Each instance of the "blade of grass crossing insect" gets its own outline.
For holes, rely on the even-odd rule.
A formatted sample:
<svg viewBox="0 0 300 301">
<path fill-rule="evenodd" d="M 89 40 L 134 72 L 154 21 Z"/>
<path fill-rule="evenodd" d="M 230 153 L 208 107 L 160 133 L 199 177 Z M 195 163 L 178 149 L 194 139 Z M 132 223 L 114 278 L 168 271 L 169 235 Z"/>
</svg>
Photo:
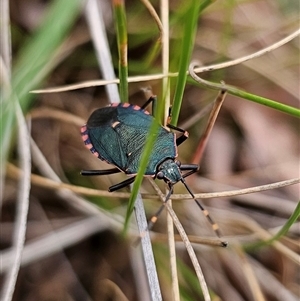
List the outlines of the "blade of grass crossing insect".
<svg viewBox="0 0 300 301">
<path fill-rule="evenodd" d="M 214 1 L 210 0 L 201 2 L 195 1 L 189 1 L 189 7 L 184 18 L 183 38 L 182 39 L 182 47 L 180 52 L 181 54 L 179 65 L 179 71 L 175 91 L 173 104 L 172 109 L 172 115 L 171 124 L 176 125 L 179 117 L 180 109 L 187 78 L 187 74 L 188 66 L 190 61 L 192 50 L 194 46 L 194 42 L 197 28 L 197 24 L 199 15 L 204 9 Z"/>
<path fill-rule="evenodd" d="M 119 57 L 119 74 L 120 84 L 119 88 L 121 101 L 126 103 L 128 100 L 128 61 L 127 57 L 128 45 L 127 36 L 126 15 L 124 1 L 122 0 L 113 0 L 114 13 L 116 32 L 117 30 L 117 38 Z"/>
<path fill-rule="evenodd" d="M 147 141 L 142 154 L 140 163 L 137 175 L 133 184 L 130 198 L 128 202 L 127 210 L 124 224 L 123 235 L 126 235 L 128 229 L 130 218 L 132 214 L 134 207 L 135 201 L 144 176 L 153 145 L 156 139 L 158 133 L 158 129 L 160 125 L 155 118 L 151 125 L 147 139 Z M 160 116 L 164 109 L 164 103 L 160 102 L 157 106 L 157 111 L 154 116 Z"/>
</svg>

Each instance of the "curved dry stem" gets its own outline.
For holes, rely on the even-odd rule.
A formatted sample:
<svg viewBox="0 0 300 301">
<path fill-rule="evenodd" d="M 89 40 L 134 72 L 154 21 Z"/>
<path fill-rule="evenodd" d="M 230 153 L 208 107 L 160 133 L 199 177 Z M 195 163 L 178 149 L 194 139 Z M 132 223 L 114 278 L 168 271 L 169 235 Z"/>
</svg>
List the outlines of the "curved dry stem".
<svg viewBox="0 0 300 301">
<path fill-rule="evenodd" d="M 103 86 L 111 84 L 118 84 L 120 83 L 119 79 L 115 78 L 116 79 L 106 80 L 99 80 L 87 81 L 76 84 L 67 85 L 60 87 L 55 87 L 51 88 L 43 89 L 32 90 L 31 93 L 47 93 L 64 92 L 69 91 L 86 88 L 98 86 Z M 162 79 L 163 77 L 170 76 L 170 74 L 166 75 L 160 74 L 152 74 L 152 75 L 128 77 L 128 82 L 131 83 L 149 81 L 153 80 Z M 173 74 L 173 77 L 177 76 L 177 74 Z"/>
<path fill-rule="evenodd" d="M 242 63 L 261 56 L 278 48 L 284 45 L 295 38 L 300 35 L 300 28 L 286 37 L 279 41 L 269 46 L 251 54 L 237 59 L 222 63 L 206 66 L 199 67 L 195 69 L 195 72 L 199 73 L 216 70 L 228 67 Z M 31 91 L 31 93 L 49 93 L 69 91 L 73 90 L 86 88 L 96 86 L 101 86 L 110 84 L 114 83 L 118 84 L 120 80 L 116 79 L 110 80 L 98 80 L 90 81 L 59 87 L 35 90 Z M 168 73 L 168 75 L 163 73 L 159 74 L 155 74 L 143 76 L 139 76 L 129 77 L 128 80 L 129 83 L 138 82 L 148 81 L 160 79 L 167 77 L 177 77 L 179 73 L 175 72 L 176 73 Z"/>
<path fill-rule="evenodd" d="M 199 66 L 200 63 L 196 61 L 193 61 L 189 66 L 189 73 L 190 75 L 195 81 L 208 88 L 216 90 L 220 90 L 220 91 L 224 90 L 226 91 L 231 89 L 235 89 L 235 87 L 227 85 L 224 84 L 226 83 L 216 83 L 209 81 L 205 80 L 197 75 L 195 70 L 197 66 Z"/>
<path fill-rule="evenodd" d="M 254 193 L 270 190 L 284 187 L 297 184 L 300 183 L 300 178 L 292 178 L 294 179 L 290 179 L 286 180 L 258 186 L 242 189 L 233 190 L 220 192 L 206 193 L 201 193 L 195 194 L 196 199 L 197 198 L 214 198 L 227 197 L 236 196 Z M 188 199 L 190 198 L 188 194 L 176 194 L 172 196 L 172 199 Z"/>
<path fill-rule="evenodd" d="M 37 119 L 42 118 L 42 119 L 46 118 L 50 118 L 62 122 L 66 122 L 70 124 L 73 124 L 79 127 L 80 127 L 87 122 L 83 119 L 70 113 L 61 110 L 50 108 L 38 108 L 40 109 L 36 109 L 32 110 L 28 116 L 32 119 Z"/>
<path fill-rule="evenodd" d="M 160 36 L 158 40 L 162 40 L 162 38 L 164 34 L 164 30 L 163 25 L 157 13 L 154 8 L 150 2 L 151 1 L 145 0 L 141 0 L 141 1 L 145 6 L 148 10 L 151 16 L 152 16 L 156 23 L 158 27 L 160 34 Z"/>
<path fill-rule="evenodd" d="M 16 101 L 15 105 L 18 124 L 18 131 L 19 145 L 18 152 L 20 161 L 20 165 L 23 172 L 23 177 L 20 179 L 19 190 L 15 220 L 15 227 L 13 237 L 13 243 L 12 247 L 14 255 L 14 259 L 9 271 L 7 273 L 1 296 L 1 300 L 6 301 L 10 301 L 12 298 L 17 278 L 21 263 L 22 254 L 24 246 L 27 224 L 27 217 L 29 205 L 29 199 L 31 183 L 30 178 L 31 168 L 30 137 L 22 111 L 18 103 Z"/>
<path fill-rule="evenodd" d="M 93 189 L 80 186 L 77 186 L 60 182 L 55 181 L 45 177 L 40 176 L 35 174 L 31 174 L 31 180 L 32 184 L 41 187 L 56 190 L 67 189 L 72 191 L 81 195 L 90 196 L 95 196 L 116 197 L 128 199 L 131 193 L 124 193 L 116 192 L 112 193 L 107 191 Z M 20 178 L 23 174 L 21 170 L 9 162 L 7 165 L 7 176 L 11 178 L 16 179 Z M 158 196 L 153 195 L 155 199 Z"/>
<path fill-rule="evenodd" d="M 177 217 L 172 207 L 170 207 L 168 202 L 165 202 L 165 197 L 158 187 L 152 179 L 150 179 L 150 182 L 152 186 L 155 190 L 159 196 L 159 197 L 167 209 L 169 214 L 170 214 L 175 225 L 179 233 L 184 244 L 189 255 L 195 270 L 198 279 L 202 290 L 205 301 L 210 301 L 211 299 L 208 290 L 206 282 L 197 258 L 193 248 L 185 232 L 185 231 Z"/>
<path fill-rule="evenodd" d="M 244 62 L 248 61 L 252 59 L 257 58 L 282 46 L 286 44 L 295 38 L 300 35 L 300 29 L 298 29 L 286 37 L 279 41 L 269 46 L 251 54 L 237 59 L 226 62 L 221 63 L 208 66 L 199 67 L 194 70 L 196 73 L 200 73 L 210 71 L 221 69 L 237 65 Z"/>
<path fill-rule="evenodd" d="M 54 181 L 44 177 L 35 174 L 31 174 L 31 178 L 32 184 L 43 187 L 57 190 L 58 189 L 69 189 L 76 193 L 83 195 L 90 196 L 95 196 L 116 197 L 128 199 L 130 193 L 113 192 L 113 193 L 106 191 L 89 188 L 63 183 L 58 183 Z M 236 196 L 240 195 L 247 194 L 269 190 L 287 186 L 296 184 L 300 183 L 300 178 L 295 178 L 270 184 L 252 187 L 250 188 L 210 193 L 201 193 L 195 194 L 196 198 L 206 199 L 210 198 Z M 9 163 L 7 166 L 7 172 L 9 177 L 16 179 L 21 175 L 21 171 L 14 165 Z M 182 200 L 191 199 L 191 196 L 188 194 L 173 194 L 172 197 L 173 200 Z M 143 197 L 147 199 L 156 199 L 159 197 L 155 194 L 142 194 Z"/>
</svg>

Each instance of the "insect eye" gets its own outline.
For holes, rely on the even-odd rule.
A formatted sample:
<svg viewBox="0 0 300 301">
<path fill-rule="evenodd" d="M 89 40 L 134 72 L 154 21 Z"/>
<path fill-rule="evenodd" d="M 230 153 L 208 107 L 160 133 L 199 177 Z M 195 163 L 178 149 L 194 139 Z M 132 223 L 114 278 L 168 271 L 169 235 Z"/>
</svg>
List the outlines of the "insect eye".
<svg viewBox="0 0 300 301">
<path fill-rule="evenodd" d="M 158 180 L 159 179 L 163 179 L 164 177 L 164 173 L 161 171 L 159 171 L 156 176 Z"/>
<path fill-rule="evenodd" d="M 181 162 L 179 161 L 175 161 L 176 164 L 179 168 L 181 166 Z"/>
</svg>

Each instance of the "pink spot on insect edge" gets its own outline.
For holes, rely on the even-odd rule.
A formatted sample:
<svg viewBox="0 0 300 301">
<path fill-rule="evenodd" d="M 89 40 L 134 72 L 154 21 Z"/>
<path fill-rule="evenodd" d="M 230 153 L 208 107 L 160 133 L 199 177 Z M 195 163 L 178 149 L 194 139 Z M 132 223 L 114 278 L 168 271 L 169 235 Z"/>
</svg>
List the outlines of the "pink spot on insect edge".
<svg viewBox="0 0 300 301">
<path fill-rule="evenodd" d="M 133 109 L 137 111 L 141 109 L 139 106 L 135 105 L 134 104 Z"/>
<path fill-rule="evenodd" d="M 120 104 L 118 103 L 111 103 L 110 107 L 111 106 L 112 107 L 116 107 Z"/>
<path fill-rule="evenodd" d="M 145 110 L 143 111 L 146 115 L 150 115 L 151 114 L 147 111 Z"/>
<path fill-rule="evenodd" d="M 128 103 L 123 103 L 122 106 L 126 108 L 127 107 L 132 106 Z"/>
<path fill-rule="evenodd" d="M 86 139 L 87 141 L 88 139 L 89 138 L 87 134 L 83 134 L 85 135 L 82 135 L 82 139 L 85 143 Z"/>
<path fill-rule="evenodd" d="M 87 129 L 86 125 L 83 125 L 81 128 L 81 133 L 84 133 Z"/>
<path fill-rule="evenodd" d="M 99 153 L 97 152 L 92 152 L 92 154 L 96 156 L 98 158 L 99 157 Z"/>
<path fill-rule="evenodd" d="M 89 150 L 93 149 L 93 145 L 90 143 L 88 144 L 86 144 L 86 146 Z"/>
</svg>

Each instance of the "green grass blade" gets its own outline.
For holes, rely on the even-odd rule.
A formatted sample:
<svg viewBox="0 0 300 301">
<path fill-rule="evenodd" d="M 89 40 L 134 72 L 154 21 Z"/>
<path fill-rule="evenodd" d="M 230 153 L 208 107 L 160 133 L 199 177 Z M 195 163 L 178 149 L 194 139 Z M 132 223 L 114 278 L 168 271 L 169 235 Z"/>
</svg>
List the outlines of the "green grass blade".
<svg viewBox="0 0 300 301">
<path fill-rule="evenodd" d="M 184 17 L 183 30 L 182 47 L 180 51 L 181 55 L 179 65 L 179 71 L 175 91 L 173 104 L 172 109 L 172 115 L 171 124 L 176 125 L 178 121 L 181 105 L 182 100 L 187 78 L 187 74 L 188 66 L 190 62 L 192 50 L 194 46 L 194 42 L 196 33 L 199 14 L 209 5 L 215 1 L 207 0 L 202 2 L 194 1 L 189 1 L 189 6 Z"/>
<path fill-rule="evenodd" d="M 128 228 L 130 219 L 134 208 L 135 201 L 139 191 L 146 169 L 152 149 L 154 143 L 156 139 L 160 125 L 156 119 L 152 122 L 149 132 L 147 136 L 147 141 L 143 150 L 139 167 L 137 175 L 133 185 L 130 198 L 128 202 L 123 232 L 124 236 L 127 232 Z M 157 108 L 155 116 L 159 116 L 163 113 L 164 107 L 163 102 L 159 102 Z"/>
<path fill-rule="evenodd" d="M 253 94 L 243 91 L 236 89 L 232 90 L 234 91 L 229 91 L 228 93 L 242 98 L 247 99 L 253 102 L 255 102 L 262 105 L 267 106 L 274 109 L 293 116 L 296 117 L 300 118 L 300 109 L 287 105 L 281 103 L 264 97 Z"/>
<path fill-rule="evenodd" d="M 186 70 L 187 70 L 190 59 L 195 37 L 197 26 L 197 22 L 199 13 L 200 3 L 198 2 L 190 1 L 188 9 L 184 18 L 186 20 L 183 24 L 183 31 L 182 48 L 180 52 L 181 54 L 179 65 L 179 71 L 175 91 L 173 104 L 172 109 L 172 115 L 171 124 L 176 125 L 177 123 L 180 111 L 183 94 L 186 83 L 187 75 Z"/>
<path fill-rule="evenodd" d="M 287 221 L 282 227 L 274 236 L 267 240 L 256 243 L 245 245 L 244 247 L 247 251 L 259 248 L 269 245 L 270 245 L 276 241 L 277 241 L 288 232 L 292 225 L 299 219 L 300 213 L 300 203 L 299 201 L 294 211 L 290 217 Z"/>
<path fill-rule="evenodd" d="M 279 240 L 278 239 L 286 234 L 294 223 L 296 222 L 300 215 L 300 203 L 299 201 L 293 213 L 284 225 L 278 232 L 278 233 L 274 235 L 271 239 L 266 242 L 270 244 L 273 243 L 275 241 Z"/>
<path fill-rule="evenodd" d="M 299 118 L 300 116 L 300 109 L 281 103 L 264 97 L 246 92 L 242 90 L 237 89 L 236 87 L 225 84 L 221 84 L 207 81 L 201 78 L 200 77 L 200 81 L 196 81 L 199 86 L 205 87 L 216 90 L 220 90 L 225 88 L 229 94 L 237 96 L 257 103 L 274 109 L 293 116 Z M 194 81 L 190 83 L 195 83 Z"/>
<path fill-rule="evenodd" d="M 128 60 L 127 55 L 128 47 L 127 34 L 126 15 L 124 1 L 120 0 L 114 0 L 113 3 L 114 11 L 115 25 L 117 33 L 117 39 L 119 58 L 119 74 L 120 84 L 119 88 L 120 96 L 122 102 L 128 102 Z"/>
</svg>

